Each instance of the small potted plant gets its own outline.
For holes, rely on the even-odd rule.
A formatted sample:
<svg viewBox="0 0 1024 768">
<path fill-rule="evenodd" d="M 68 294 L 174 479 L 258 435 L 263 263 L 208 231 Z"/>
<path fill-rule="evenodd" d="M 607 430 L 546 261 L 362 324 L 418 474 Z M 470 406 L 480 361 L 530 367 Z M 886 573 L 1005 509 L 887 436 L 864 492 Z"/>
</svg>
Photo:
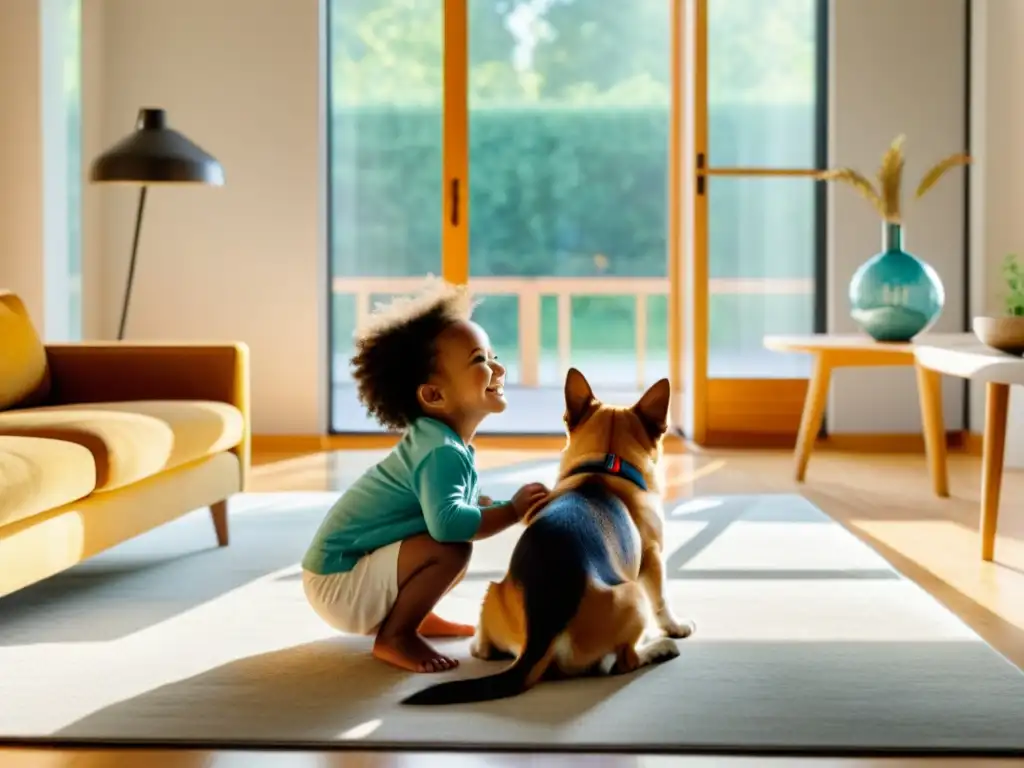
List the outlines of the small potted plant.
<svg viewBox="0 0 1024 768">
<path fill-rule="evenodd" d="M 1004 297 L 1005 314 L 995 317 L 981 316 L 974 319 L 973 328 L 976 335 L 984 344 L 1004 352 L 1016 355 L 1024 355 L 1024 269 L 1018 261 L 1016 254 L 1009 254 L 1004 259 L 1002 270 L 1006 286 Z"/>
</svg>

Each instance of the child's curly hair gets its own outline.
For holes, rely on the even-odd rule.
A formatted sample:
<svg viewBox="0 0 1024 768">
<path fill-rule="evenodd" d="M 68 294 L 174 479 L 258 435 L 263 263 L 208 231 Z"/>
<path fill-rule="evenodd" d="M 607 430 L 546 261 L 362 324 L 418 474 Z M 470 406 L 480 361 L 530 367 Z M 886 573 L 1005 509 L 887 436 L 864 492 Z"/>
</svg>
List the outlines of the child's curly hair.
<svg viewBox="0 0 1024 768">
<path fill-rule="evenodd" d="M 417 396 L 417 389 L 426 382 L 434 371 L 436 362 L 436 340 L 445 329 L 456 322 L 470 319 L 474 305 L 465 286 L 454 285 L 431 278 L 423 290 L 412 296 L 399 297 L 386 304 L 378 305 L 369 322 L 356 337 L 356 353 L 350 360 L 359 398 L 369 413 L 385 428 L 401 431 L 423 414 Z"/>
</svg>

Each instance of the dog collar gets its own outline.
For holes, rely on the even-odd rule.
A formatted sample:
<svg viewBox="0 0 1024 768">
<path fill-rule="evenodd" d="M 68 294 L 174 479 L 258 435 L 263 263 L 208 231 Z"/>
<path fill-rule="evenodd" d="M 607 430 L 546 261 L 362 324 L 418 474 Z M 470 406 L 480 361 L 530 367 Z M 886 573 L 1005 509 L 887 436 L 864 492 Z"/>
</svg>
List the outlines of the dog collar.
<svg viewBox="0 0 1024 768">
<path fill-rule="evenodd" d="M 646 492 L 648 488 L 643 475 L 637 467 L 622 459 L 618 455 L 609 453 L 605 457 L 603 461 L 592 461 L 581 464 L 573 468 L 567 475 L 573 475 L 585 473 L 601 473 L 623 478 L 632 482 Z"/>
</svg>

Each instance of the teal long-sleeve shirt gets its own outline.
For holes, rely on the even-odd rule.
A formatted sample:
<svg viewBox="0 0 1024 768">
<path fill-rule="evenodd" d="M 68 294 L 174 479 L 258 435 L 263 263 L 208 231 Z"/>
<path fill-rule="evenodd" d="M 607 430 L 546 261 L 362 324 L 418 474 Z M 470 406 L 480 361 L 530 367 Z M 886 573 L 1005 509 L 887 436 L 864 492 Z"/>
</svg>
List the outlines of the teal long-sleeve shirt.
<svg viewBox="0 0 1024 768">
<path fill-rule="evenodd" d="M 360 477 L 334 504 L 319 527 L 302 561 L 303 569 L 319 574 L 350 571 L 362 555 L 417 534 L 428 533 L 439 542 L 470 541 L 481 525 L 482 513 L 476 502 L 479 494 L 474 450 L 443 422 L 425 417 L 415 421 L 390 454 Z"/>
</svg>

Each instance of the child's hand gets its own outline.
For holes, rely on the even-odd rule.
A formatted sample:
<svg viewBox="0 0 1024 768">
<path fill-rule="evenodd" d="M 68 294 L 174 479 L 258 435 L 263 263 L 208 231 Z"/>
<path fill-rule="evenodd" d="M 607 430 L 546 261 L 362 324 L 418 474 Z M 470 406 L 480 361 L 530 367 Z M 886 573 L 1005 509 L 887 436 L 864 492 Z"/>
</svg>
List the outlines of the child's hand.
<svg viewBox="0 0 1024 768">
<path fill-rule="evenodd" d="M 491 497 L 484 495 L 480 495 L 478 498 L 478 506 L 483 507 L 488 507 L 493 505 L 493 500 Z"/>
<path fill-rule="evenodd" d="M 518 518 L 521 520 L 532 508 L 546 499 L 550 492 L 548 488 L 542 483 L 530 483 L 521 487 L 512 498 L 511 502 Z"/>
</svg>

